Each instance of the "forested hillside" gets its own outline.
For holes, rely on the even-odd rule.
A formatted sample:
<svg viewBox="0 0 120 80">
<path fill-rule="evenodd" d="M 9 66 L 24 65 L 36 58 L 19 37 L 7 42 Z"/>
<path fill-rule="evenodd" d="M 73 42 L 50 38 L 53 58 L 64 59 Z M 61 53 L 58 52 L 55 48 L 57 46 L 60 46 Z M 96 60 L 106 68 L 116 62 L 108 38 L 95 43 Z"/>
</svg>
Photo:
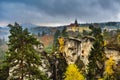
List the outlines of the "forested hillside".
<svg viewBox="0 0 120 80">
<path fill-rule="evenodd" d="M 17 23 L 13 24 L 9 24 L 9 33 L 8 42 L 4 37 L 0 39 L 0 64 L 1 62 L 0 69 L 0 79 L 3 80 L 37 80 L 35 79 L 44 80 L 96 80 L 119 80 L 120 70 L 120 32 L 119 28 L 115 29 L 109 29 L 109 27 L 104 27 L 103 29 L 103 23 L 99 24 L 91 24 L 87 25 L 79 24 L 79 26 L 77 22 L 71 25 L 67 25 L 63 27 L 53 28 L 38 28 L 40 27 L 28 29 L 26 28 L 22 28 L 22 26 Z M 117 24 L 113 23 L 106 23 L 105 25 L 109 26 L 113 26 Z M 86 28 L 81 29 L 83 28 L 82 27 L 88 27 Z M 32 30 L 33 32 L 30 31 Z"/>
</svg>

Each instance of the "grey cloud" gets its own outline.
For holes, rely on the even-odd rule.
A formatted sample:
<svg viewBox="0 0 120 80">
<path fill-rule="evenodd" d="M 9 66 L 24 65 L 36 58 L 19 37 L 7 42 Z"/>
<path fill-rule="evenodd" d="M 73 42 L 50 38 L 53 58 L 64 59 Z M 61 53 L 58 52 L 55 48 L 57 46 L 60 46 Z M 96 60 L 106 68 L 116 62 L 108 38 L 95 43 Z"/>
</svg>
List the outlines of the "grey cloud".
<svg viewBox="0 0 120 80">
<path fill-rule="evenodd" d="M 43 23 L 48 22 L 54 23 L 59 22 L 68 22 L 75 19 L 76 17 L 79 21 L 86 22 L 92 22 L 109 21 L 120 20 L 120 17 L 117 16 L 120 14 L 120 8 L 119 10 L 120 4 L 120 0 L 10 0 L 1 0 L 0 3 L 1 4 L 5 3 L 3 4 L 5 5 L 0 6 L 0 11 L 1 9 L 0 15 L 1 19 L 0 20 L 10 20 L 12 21 L 17 20 L 21 22 L 39 22 Z M 15 16 L 11 17 L 9 17 L 13 15 Z M 12 7 L 13 4 L 14 7 Z M 12 5 L 10 5 L 11 3 Z"/>
</svg>

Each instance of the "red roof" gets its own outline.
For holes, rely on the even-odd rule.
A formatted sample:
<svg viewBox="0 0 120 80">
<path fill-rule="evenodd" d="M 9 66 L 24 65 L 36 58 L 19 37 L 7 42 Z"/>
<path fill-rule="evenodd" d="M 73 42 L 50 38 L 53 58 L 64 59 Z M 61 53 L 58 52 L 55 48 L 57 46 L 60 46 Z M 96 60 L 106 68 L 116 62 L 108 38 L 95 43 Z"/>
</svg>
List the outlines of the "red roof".
<svg viewBox="0 0 120 80">
<path fill-rule="evenodd" d="M 76 24 L 70 23 L 72 24 L 68 25 L 68 27 L 73 27 L 74 26 L 78 27 L 80 25 Z"/>
</svg>

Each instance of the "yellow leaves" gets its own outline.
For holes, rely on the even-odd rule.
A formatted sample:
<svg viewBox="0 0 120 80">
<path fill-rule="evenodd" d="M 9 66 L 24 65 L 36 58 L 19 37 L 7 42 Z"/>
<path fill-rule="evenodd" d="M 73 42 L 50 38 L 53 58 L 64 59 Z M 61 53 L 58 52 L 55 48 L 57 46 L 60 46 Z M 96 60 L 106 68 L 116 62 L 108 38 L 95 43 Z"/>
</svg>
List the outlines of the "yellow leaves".
<svg viewBox="0 0 120 80">
<path fill-rule="evenodd" d="M 120 36 L 119 34 L 117 38 L 118 44 L 120 44 Z"/>
<path fill-rule="evenodd" d="M 104 46 L 106 46 L 107 45 L 107 41 L 105 39 L 104 41 Z"/>
<path fill-rule="evenodd" d="M 60 48 L 59 46 L 59 50 L 62 54 L 64 51 L 64 43 L 65 41 L 63 37 L 61 37 L 57 40 L 59 41 Z"/>
<path fill-rule="evenodd" d="M 109 60 L 106 61 L 105 73 L 108 75 L 112 75 L 114 73 L 113 68 L 115 64 L 115 62 L 111 56 L 109 59 Z"/>
<path fill-rule="evenodd" d="M 99 78 L 98 80 L 105 80 L 103 78 Z"/>
<path fill-rule="evenodd" d="M 85 80 L 83 74 L 82 76 L 81 71 L 80 73 L 76 65 L 75 64 L 71 64 L 67 67 L 67 71 L 65 73 L 65 79 L 63 80 Z"/>
</svg>

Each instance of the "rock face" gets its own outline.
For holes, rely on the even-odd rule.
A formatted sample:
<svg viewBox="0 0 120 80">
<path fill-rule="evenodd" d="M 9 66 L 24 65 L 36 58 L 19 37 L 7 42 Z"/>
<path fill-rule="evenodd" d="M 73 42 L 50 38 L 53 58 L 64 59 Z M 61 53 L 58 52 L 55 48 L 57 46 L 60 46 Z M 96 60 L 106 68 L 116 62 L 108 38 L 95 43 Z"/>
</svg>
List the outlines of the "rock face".
<svg viewBox="0 0 120 80">
<path fill-rule="evenodd" d="M 92 37 L 84 37 L 80 40 L 82 41 L 81 44 L 81 51 L 80 58 L 83 62 L 86 68 L 86 65 L 87 67 L 89 60 L 88 62 L 88 57 L 90 52 L 93 45 L 93 43 L 95 39 Z"/>
<path fill-rule="evenodd" d="M 76 38 L 70 37 L 66 39 L 65 40 L 64 49 L 64 53 L 63 54 L 67 62 L 67 64 L 74 64 L 76 61 L 76 59 L 77 61 L 79 56 L 80 60 L 82 60 L 85 66 L 86 67 L 87 67 L 89 60 L 88 62 L 88 57 L 90 53 L 92 47 L 95 40 L 93 37 L 87 36 L 88 37 L 84 37 L 80 39 Z M 110 48 L 106 46 L 105 51 L 106 57 L 109 58 L 112 56 L 116 63 L 117 64 L 120 60 L 120 47 L 119 50 L 117 46 L 117 48 Z M 116 47 L 115 45 L 114 47 Z"/>
<path fill-rule="evenodd" d="M 75 63 L 78 57 L 79 55 L 80 57 L 81 49 L 81 40 L 74 38 L 70 37 L 72 38 L 69 38 L 65 39 L 64 52 L 64 54 L 63 54 L 68 64 Z"/>
<path fill-rule="evenodd" d="M 44 44 L 42 43 L 38 44 L 40 45 L 34 46 L 34 49 L 38 52 L 43 52 L 44 50 Z"/>
<path fill-rule="evenodd" d="M 75 63 L 78 57 L 80 57 L 80 58 L 86 66 L 88 63 L 88 56 L 90 52 L 94 39 L 95 38 L 89 37 L 84 37 L 81 39 L 69 37 L 70 38 L 65 39 L 64 52 L 64 56 L 68 64 Z"/>
<path fill-rule="evenodd" d="M 120 61 L 120 51 L 119 50 L 111 49 L 105 49 L 106 57 L 109 58 L 111 57 L 115 60 L 116 64 Z"/>
</svg>

